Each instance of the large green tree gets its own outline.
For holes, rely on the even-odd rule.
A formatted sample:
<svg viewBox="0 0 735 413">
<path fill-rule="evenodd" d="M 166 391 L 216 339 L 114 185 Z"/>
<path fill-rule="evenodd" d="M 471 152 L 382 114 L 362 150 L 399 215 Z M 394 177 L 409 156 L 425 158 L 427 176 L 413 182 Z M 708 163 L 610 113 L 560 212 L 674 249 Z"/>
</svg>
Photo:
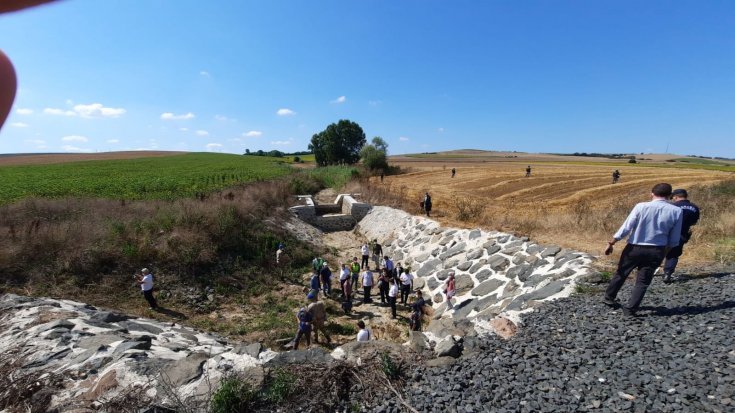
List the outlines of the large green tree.
<svg viewBox="0 0 735 413">
<path fill-rule="evenodd" d="M 387 150 L 388 144 L 380 137 L 374 137 L 371 144 L 363 146 L 360 152 L 360 156 L 364 165 L 371 170 L 384 170 L 388 168 L 387 159 Z"/>
<path fill-rule="evenodd" d="M 364 131 L 357 123 L 347 120 L 340 120 L 339 122 L 331 124 L 323 131 L 313 135 L 308 148 L 314 153 L 316 162 L 318 166 L 322 166 L 342 164 L 353 164 L 359 161 L 360 157 L 360 151 L 366 143 L 366 137 Z"/>
</svg>

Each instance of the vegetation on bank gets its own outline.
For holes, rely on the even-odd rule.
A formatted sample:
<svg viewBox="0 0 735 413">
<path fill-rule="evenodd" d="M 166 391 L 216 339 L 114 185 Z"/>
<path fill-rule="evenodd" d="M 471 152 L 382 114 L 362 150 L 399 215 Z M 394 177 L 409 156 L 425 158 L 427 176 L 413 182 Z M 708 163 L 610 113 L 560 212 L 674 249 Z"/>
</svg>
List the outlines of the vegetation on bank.
<svg viewBox="0 0 735 413">
<path fill-rule="evenodd" d="M 0 167 L 0 205 L 29 197 L 48 198 L 81 197 L 135 200 L 168 200 L 191 197 L 245 183 L 272 179 L 293 173 L 292 169 L 284 159 L 254 156 L 208 153 L 190 153 L 172 156 L 114 160 L 69 162 L 65 163 L 13 166 Z"/>
</svg>

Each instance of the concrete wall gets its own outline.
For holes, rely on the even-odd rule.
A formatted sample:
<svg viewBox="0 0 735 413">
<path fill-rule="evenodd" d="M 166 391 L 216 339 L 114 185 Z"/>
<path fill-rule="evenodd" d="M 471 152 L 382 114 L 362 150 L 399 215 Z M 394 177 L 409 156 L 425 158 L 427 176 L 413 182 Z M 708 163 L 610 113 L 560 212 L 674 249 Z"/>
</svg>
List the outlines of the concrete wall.
<svg viewBox="0 0 735 413">
<path fill-rule="evenodd" d="M 311 196 L 298 196 L 306 204 L 289 208 L 298 218 L 324 231 L 345 231 L 353 229 L 357 222 L 366 216 L 370 210 L 371 206 L 365 203 L 359 202 L 353 198 L 351 194 L 340 194 L 336 199 L 334 203 L 316 205 Z"/>
</svg>

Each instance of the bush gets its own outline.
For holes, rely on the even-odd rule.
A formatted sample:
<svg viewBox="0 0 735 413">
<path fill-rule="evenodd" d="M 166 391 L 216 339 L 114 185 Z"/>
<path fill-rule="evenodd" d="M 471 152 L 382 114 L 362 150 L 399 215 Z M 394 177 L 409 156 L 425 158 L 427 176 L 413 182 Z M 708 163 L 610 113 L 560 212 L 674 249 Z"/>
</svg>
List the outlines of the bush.
<svg viewBox="0 0 735 413">
<path fill-rule="evenodd" d="M 631 164 L 635 164 L 637 163 L 636 159 L 631 159 L 627 162 Z"/>
<path fill-rule="evenodd" d="M 211 413 L 237 413 L 250 411 L 257 400 L 257 392 L 253 389 L 251 385 L 241 378 L 234 376 L 224 379 L 216 392 L 212 395 L 211 402 Z"/>
</svg>

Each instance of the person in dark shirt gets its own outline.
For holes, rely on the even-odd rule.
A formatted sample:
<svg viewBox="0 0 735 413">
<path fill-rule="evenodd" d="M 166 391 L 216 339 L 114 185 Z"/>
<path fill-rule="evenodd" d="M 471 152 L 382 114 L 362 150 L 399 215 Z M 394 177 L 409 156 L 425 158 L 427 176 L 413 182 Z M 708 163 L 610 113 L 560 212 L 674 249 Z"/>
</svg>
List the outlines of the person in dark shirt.
<svg viewBox="0 0 735 413">
<path fill-rule="evenodd" d="M 456 169 L 454 168 L 452 168 L 451 171 L 451 178 L 454 178 L 456 173 Z"/>
<path fill-rule="evenodd" d="M 430 213 L 432 209 L 432 201 L 431 197 L 427 191 L 425 195 L 423 203 L 423 207 L 425 211 L 427 217 L 430 217 Z"/>
<path fill-rule="evenodd" d="M 678 246 L 670 249 L 667 254 L 664 265 L 664 282 L 671 282 L 673 274 L 678 263 L 678 259 L 682 254 L 684 244 L 688 242 L 692 235 L 691 226 L 696 225 L 700 217 L 700 211 L 698 206 L 688 200 L 688 192 L 684 189 L 677 189 L 672 192 L 672 200 L 674 205 L 682 209 L 683 214 L 683 218 L 680 241 Z"/>
<path fill-rule="evenodd" d="M 612 183 L 614 184 L 618 182 L 621 175 L 619 171 L 619 170 L 616 169 L 612 174 Z"/>
</svg>

